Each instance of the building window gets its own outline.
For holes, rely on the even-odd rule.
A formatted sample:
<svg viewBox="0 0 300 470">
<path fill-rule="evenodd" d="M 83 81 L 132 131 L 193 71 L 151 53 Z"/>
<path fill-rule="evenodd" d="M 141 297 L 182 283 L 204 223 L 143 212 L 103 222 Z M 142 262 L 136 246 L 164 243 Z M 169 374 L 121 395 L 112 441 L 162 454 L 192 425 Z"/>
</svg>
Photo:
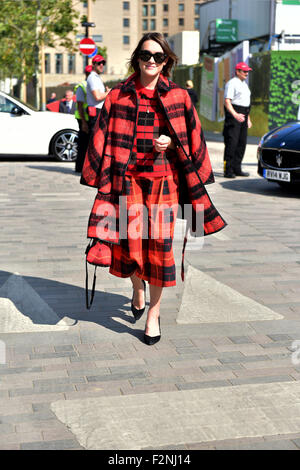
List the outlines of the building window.
<svg viewBox="0 0 300 470">
<path fill-rule="evenodd" d="M 63 72 L 63 60 L 62 54 L 55 54 L 55 73 L 58 74 L 62 74 Z"/>
<path fill-rule="evenodd" d="M 129 45 L 130 43 L 130 37 L 128 35 L 124 35 L 123 38 L 123 45 Z"/>
<path fill-rule="evenodd" d="M 168 37 L 168 33 L 163 33 L 164 38 L 167 39 Z"/>
<path fill-rule="evenodd" d="M 150 29 L 151 31 L 155 31 L 156 29 L 156 20 L 152 19 L 150 21 Z"/>
<path fill-rule="evenodd" d="M 179 26 L 184 26 L 184 18 L 179 18 L 178 21 Z"/>
<path fill-rule="evenodd" d="M 45 73 L 48 73 L 49 75 L 50 71 L 50 55 L 51 54 L 47 53 L 45 55 Z"/>
<path fill-rule="evenodd" d="M 197 16 L 201 15 L 200 14 L 200 4 L 195 4 L 194 7 L 194 14 Z"/>
<path fill-rule="evenodd" d="M 74 74 L 75 72 L 75 54 L 68 54 L 68 73 L 70 74 Z"/>
<path fill-rule="evenodd" d="M 87 3 L 89 2 L 85 1 L 83 3 L 83 7 L 86 8 L 87 8 Z"/>
<path fill-rule="evenodd" d="M 200 28 L 200 18 L 195 18 L 194 21 L 194 29 L 199 30 Z"/>
<path fill-rule="evenodd" d="M 168 12 L 169 10 L 169 5 L 167 4 L 163 4 L 163 12 Z"/>
<path fill-rule="evenodd" d="M 127 27 L 126 28 L 130 26 L 130 19 L 128 18 L 123 18 L 123 27 Z"/>
<path fill-rule="evenodd" d="M 151 5 L 150 8 L 150 15 L 152 16 L 156 16 L 156 5 Z"/>
<path fill-rule="evenodd" d="M 184 12 L 184 4 L 183 3 L 179 3 L 178 6 L 178 11 L 180 12 Z"/>
<path fill-rule="evenodd" d="M 143 5 L 142 8 L 142 16 L 148 16 L 148 7 L 147 5 Z"/>
<path fill-rule="evenodd" d="M 149 20 L 146 19 L 142 20 L 142 27 L 143 31 L 147 31 L 148 29 L 148 21 Z"/>
<path fill-rule="evenodd" d="M 168 27 L 168 18 L 163 18 L 163 27 Z"/>
<path fill-rule="evenodd" d="M 129 10 L 130 9 L 130 5 L 129 1 L 124 1 L 123 4 L 123 10 Z"/>
</svg>

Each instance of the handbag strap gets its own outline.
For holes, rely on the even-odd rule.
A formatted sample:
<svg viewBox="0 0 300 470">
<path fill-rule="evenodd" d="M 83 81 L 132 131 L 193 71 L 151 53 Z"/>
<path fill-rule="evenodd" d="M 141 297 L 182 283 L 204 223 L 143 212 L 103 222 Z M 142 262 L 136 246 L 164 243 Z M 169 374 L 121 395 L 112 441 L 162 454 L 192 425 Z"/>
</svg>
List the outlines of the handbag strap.
<svg viewBox="0 0 300 470">
<path fill-rule="evenodd" d="M 89 297 L 88 280 L 88 264 L 86 259 L 86 283 L 85 287 L 86 295 L 86 308 L 89 310 L 93 302 L 94 298 L 96 282 L 96 272 L 97 266 L 95 265 L 94 275 L 92 287 L 90 303 L 89 301 Z"/>
</svg>

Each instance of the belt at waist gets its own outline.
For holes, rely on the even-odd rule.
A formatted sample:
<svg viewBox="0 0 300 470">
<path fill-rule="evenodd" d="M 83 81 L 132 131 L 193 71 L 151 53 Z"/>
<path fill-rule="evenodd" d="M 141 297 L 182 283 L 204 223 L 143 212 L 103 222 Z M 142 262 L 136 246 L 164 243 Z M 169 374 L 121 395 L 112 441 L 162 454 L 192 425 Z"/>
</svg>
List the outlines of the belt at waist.
<svg viewBox="0 0 300 470">
<path fill-rule="evenodd" d="M 233 107 L 235 111 L 240 112 L 238 113 L 248 114 L 250 111 L 250 107 L 252 106 L 246 106 L 248 107 L 232 104 Z"/>
</svg>

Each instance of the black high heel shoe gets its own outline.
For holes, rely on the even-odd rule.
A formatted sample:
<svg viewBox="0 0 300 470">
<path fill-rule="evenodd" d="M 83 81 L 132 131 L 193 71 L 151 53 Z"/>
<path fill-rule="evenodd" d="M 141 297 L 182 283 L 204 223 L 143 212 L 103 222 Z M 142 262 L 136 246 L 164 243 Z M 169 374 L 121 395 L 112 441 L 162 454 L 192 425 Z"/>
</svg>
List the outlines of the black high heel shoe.
<svg viewBox="0 0 300 470">
<path fill-rule="evenodd" d="M 137 321 L 140 319 L 144 312 L 146 307 L 146 284 L 144 280 L 142 280 L 144 287 L 144 292 L 145 304 L 144 308 L 140 309 L 137 309 L 133 304 L 133 295 L 132 297 L 131 306 L 131 310 L 134 316 L 136 322 Z M 134 296 L 134 293 L 133 294 Z"/>
<path fill-rule="evenodd" d="M 144 342 L 148 345 L 153 345 L 157 343 L 161 338 L 160 320 L 160 316 L 158 319 L 159 325 L 160 335 L 152 337 L 144 333 Z"/>
</svg>

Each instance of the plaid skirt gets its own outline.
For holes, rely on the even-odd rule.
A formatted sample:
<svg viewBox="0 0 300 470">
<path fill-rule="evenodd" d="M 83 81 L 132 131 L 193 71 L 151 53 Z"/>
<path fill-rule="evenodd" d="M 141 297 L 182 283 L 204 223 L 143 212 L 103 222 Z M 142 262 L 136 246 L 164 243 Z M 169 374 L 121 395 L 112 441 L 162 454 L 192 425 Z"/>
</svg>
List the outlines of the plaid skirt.
<svg viewBox="0 0 300 470">
<path fill-rule="evenodd" d="M 174 171 L 172 175 L 156 177 L 139 177 L 129 174 L 125 176 L 125 190 L 123 194 L 126 196 L 127 210 L 127 229 L 125 237 L 120 239 L 120 245 L 112 245 L 112 261 L 109 273 L 122 278 L 134 275 L 154 285 L 164 287 L 176 285 L 176 271 L 172 245 L 178 205 L 178 174 Z"/>
</svg>

